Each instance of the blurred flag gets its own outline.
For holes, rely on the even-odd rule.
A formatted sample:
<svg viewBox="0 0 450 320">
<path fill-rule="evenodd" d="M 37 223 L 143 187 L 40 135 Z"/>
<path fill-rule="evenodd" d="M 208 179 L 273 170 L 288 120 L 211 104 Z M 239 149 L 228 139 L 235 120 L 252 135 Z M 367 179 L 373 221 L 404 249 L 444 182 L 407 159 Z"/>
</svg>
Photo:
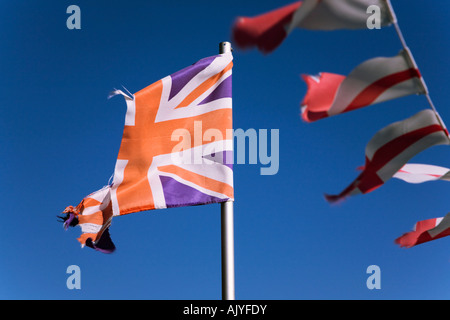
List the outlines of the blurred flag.
<svg viewBox="0 0 450 320">
<path fill-rule="evenodd" d="M 113 184 L 85 198 L 79 206 L 66 208 L 65 226 L 79 224 L 82 228 L 81 242 L 97 247 L 109 225 L 112 217 L 147 210 L 225 202 L 234 198 L 232 161 L 233 157 L 232 113 L 232 74 L 233 58 L 231 52 L 202 59 L 193 65 L 160 80 L 134 94 L 127 94 L 120 90 L 114 91 L 111 96 L 120 94 L 125 97 L 127 109 L 122 140 L 115 168 Z M 78 223 L 67 222 L 76 218 Z"/>
<path fill-rule="evenodd" d="M 403 247 L 409 248 L 422 243 L 438 239 L 450 235 L 450 213 L 442 218 L 436 218 L 420 221 L 415 224 L 413 231 L 406 233 L 400 237 L 395 240 L 395 243 Z"/>
<path fill-rule="evenodd" d="M 344 190 L 338 195 L 325 195 L 326 199 L 330 202 L 337 202 L 349 196 L 368 193 L 378 188 L 397 173 L 413 156 L 434 145 L 446 144 L 450 144 L 447 131 L 443 129 L 435 113 L 431 110 L 426 109 L 405 120 L 394 123 L 377 132 L 367 145 L 365 152 L 366 162 L 362 173 Z"/>
<path fill-rule="evenodd" d="M 305 96 L 301 104 L 302 117 L 304 121 L 311 122 L 371 105 L 413 94 L 425 94 L 426 90 L 422 84 L 419 71 L 414 65 L 407 50 L 402 50 L 396 57 L 377 57 L 364 62 L 355 68 L 347 77 L 330 73 L 322 73 L 318 76 L 302 75 L 308 88 Z"/>
<path fill-rule="evenodd" d="M 257 46 L 260 51 L 268 53 L 277 48 L 291 31 L 296 28 L 301 28 L 313 30 L 363 29 L 367 28 L 367 21 L 371 14 L 367 12 L 369 6 L 374 5 L 380 7 L 380 26 L 387 26 L 394 22 L 390 14 L 389 8 L 385 0 L 306 0 L 293 3 L 272 11 L 253 17 L 239 17 L 234 24 L 232 30 L 235 43 L 242 48 Z"/>
<path fill-rule="evenodd" d="M 109 228 L 113 215 L 110 197 L 110 185 L 103 188 L 85 197 L 77 207 L 69 206 L 62 213 L 66 215 L 60 217 L 64 222 L 64 228 L 79 226 L 81 227 L 82 235 L 78 240 L 83 246 L 86 245 L 99 251 L 106 253 L 110 253 L 115 250 L 115 246 L 111 240 L 108 228 Z"/>
<path fill-rule="evenodd" d="M 268 53 L 272 51 L 280 45 L 287 35 L 286 27 L 290 25 L 293 15 L 302 3 L 300 1 L 252 18 L 248 17 L 241 17 L 237 18 L 232 30 L 234 43 L 241 48 L 250 48 L 256 46 L 261 52 Z"/>
<path fill-rule="evenodd" d="M 450 169 L 438 166 L 421 164 L 405 164 L 393 177 L 404 181 L 410 183 L 421 183 L 429 181 L 443 180 L 450 181 Z"/>
</svg>

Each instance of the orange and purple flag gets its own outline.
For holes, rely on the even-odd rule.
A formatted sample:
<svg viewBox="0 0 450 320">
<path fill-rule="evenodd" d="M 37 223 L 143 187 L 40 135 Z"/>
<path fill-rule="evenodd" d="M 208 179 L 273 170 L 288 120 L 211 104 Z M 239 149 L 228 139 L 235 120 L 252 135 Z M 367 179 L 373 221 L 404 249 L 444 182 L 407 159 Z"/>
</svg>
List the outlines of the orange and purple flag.
<svg viewBox="0 0 450 320">
<path fill-rule="evenodd" d="M 122 140 L 115 168 L 113 183 L 101 190 L 107 190 L 107 204 L 113 217 L 148 210 L 226 202 L 234 199 L 233 177 L 232 90 L 232 74 L 233 58 L 230 52 L 203 59 L 184 69 L 164 78 L 133 94 L 127 94 L 119 90 L 114 91 L 111 96 L 120 94 L 125 97 L 127 109 Z M 95 246 L 102 236 L 84 234 L 79 240 L 84 245 L 89 237 Z M 84 219 L 85 212 L 78 206 L 78 210 L 68 210 L 66 223 L 71 211 L 80 220 Z M 105 219 L 99 229 L 107 229 L 111 219 Z"/>
<path fill-rule="evenodd" d="M 76 207 L 68 206 L 62 213 L 66 215 L 60 217 L 64 222 L 64 228 L 73 227 L 77 225 L 81 227 L 82 234 L 78 239 L 82 246 L 87 246 L 102 252 L 105 253 L 111 253 L 116 249 L 110 237 L 109 228 L 113 216 L 110 198 L 110 186 L 106 186 L 101 189 L 85 197 Z"/>
</svg>

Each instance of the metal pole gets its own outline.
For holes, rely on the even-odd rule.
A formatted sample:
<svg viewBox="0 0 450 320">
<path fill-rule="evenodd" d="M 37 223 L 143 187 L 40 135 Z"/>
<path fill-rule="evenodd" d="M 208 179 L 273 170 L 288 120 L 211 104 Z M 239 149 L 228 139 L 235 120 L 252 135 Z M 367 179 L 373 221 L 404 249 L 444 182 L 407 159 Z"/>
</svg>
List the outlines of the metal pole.
<svg viewBox="0 0 450 320">
<path fill-rule="evenodd" d="M 221 204 L 221 247 L 222 269 L 222 300 L 235 300 L 235 283 L 234 260 L 234 218 L 233 201 L 228 201 Z M 232 51 L 231 44 L 228 42 L 221 42 L 219 45 L 219 54 L 230 52 Z"/>
<path fill-rule="evenodd" d="M 228 201 L 221 204 L 221 234 L 222 266 L 222 300 L 235 300 L 235 285 L 234 262 L 234 226 L 233 201 Z"/>
</svg>

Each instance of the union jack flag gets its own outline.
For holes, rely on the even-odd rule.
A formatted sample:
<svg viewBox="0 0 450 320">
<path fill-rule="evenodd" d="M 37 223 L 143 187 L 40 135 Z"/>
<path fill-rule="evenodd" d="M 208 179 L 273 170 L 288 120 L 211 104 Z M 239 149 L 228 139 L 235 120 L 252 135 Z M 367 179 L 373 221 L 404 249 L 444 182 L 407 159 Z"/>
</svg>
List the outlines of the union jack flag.
<svg viewBox="0 0 450 320">
<path fill-rule="evenodd" d="M 188 67 L 156 82 L 134 94 L 126 93 L 120 90 L 114 91 L 111 96 L 118 94 L 124 95 L 127 106 L 123 135 L 114 173 L 114 178 L 111 185 L 102 189 L 102 203 L 112 209 L 112 217 L 147 210 L 225 202 L 234 199 L 232 162 L 233 156 L 232 113 L 232 74 L 233 58 L 231 52 L 207 57 Z M 110 224 L 110 216 L 101 221 L 97 218 L 94 232 L 87 232 L 78 240 L 83 244 L 91 242 L 93 248 L 100 240 Z M 70 215 L 77 217 L 78 221 L 85 219 L 81 204 L 76 208 L 66 208 L 66 226 Z M 87 196 L 83 201 L 93 200 Z M 180 131 L 184 134 L 173 134 Z"/>
<path fill-rule="evenodd" d="M 232 129 L 232 103 L 231 80 L 233 62 L 231 52 L 202 59 L 193 65 L 164 78 L 141 90 L 130 97 L 126 97 L 127 107 L 124 132 L 116 164 L 111 192 L 111 199 L 114 216 L 146 210 L 224 202 L 233 198 L 233 169 L 228 163 L 233 151 L 232 138 L 226 132 Z M 186 129 L 192 139 L 198 133 L 194 132 L 196 122 L 200 123 L 203 131 L 220 130 L 223 139 L 211 142 L 195 139 L 191 140 L 190 148 L 173 152 L 179 141 L 172 141 L 174 130 Z M 175 159 L 191 159 L 190 154 L 194 156 L 200 153 L 202 158 L 201 163 L 177 161 Z"/>
</svg>

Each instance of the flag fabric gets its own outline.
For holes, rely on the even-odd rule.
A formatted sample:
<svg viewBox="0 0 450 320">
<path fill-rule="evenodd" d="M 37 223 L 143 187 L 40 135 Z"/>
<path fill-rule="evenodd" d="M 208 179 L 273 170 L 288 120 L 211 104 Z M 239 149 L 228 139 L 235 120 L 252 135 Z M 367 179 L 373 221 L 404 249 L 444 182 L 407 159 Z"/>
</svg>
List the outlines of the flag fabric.
<svg viewBox="0 0 450 320">
<path fill-rule="evenodd" d="M 409 248 L 423 243 L 441 238 L 450 235 L 450 213 L 445 216 L 445 217 L 429 219 L 417 222 L 414 227 L 412 231 L 404 234 L 400 237 L 395 240 L 395 243 L 403 247 Z"/>
<path fill-rule="evenodd" d="M 126 96 L 127 108 L 124 131 L 115 169 L 113 184 L 111 188 L 111 199 L 114 216 L 147 210 L 225 202 L 234 198 L 232 161 L 233 143 L 231 131 L 232 127 L 232 53 L 226 53 L 202 59 L 193 65 L 164 78 L 143 89 L 131 96 Z"/>
<path fill-rule="evenodd" d="M 307 92 L 301 104 L 302 119 L 307 122 L 311 122 L 371 105 L 413 94 L 423 94 L 427 91 L 422 83 L 420 73 L 407 50 L 403 50 L 395 57 L 379 57 L 368 60 L 359 65 L 346 77 L 341 75 L 329 73 L 322 73 L 317 76 L 303 75 L 303 78 L 307 85 Z"/>
<path fill-rule="evenodd" d="M 232 32 L 236 44 L 242 48 L 248 48 L 257 46 L 260 51 L 268 53 L 278 47 L 292 30 L 296 28 L 315 30 L 362 29 L 367 28 L 367 21 L 370 16 L 367 12 L 368 6 L 375 5 L 380 8 L 380 26 L 387 26 L 394 22 L 394 18 L 391 16 L 389 8 L 385 0 L 306 0 L 293 3 L 263 14 L 253 17 L 238 17 L 234 23 Z"/>
<path fill-rule="evenodd" d="M 294 14 L 288 30 L 289 31 L 295 28 L 299 28 L 315 30 L 367 29 L 367 19 L 372 15 L 370 10 L 368 14 L 368 8 L 373 5 L 377 6 L 380 10 L 380 27 L 388 26 L 394 22 L 394 17 L 391 16 L 389 7 L 386 0 L 304 0 L 302 5 Z"/>
<path fill-rule="evenodd" d="M 69 206 L 63 211 L 64 216 L 59 217 L 64 221 L 64 227 L 66 231 L 69 226 L 73 227 L 77 225 L 81 227 L 82 234 L 78 239 L 82 246 L 88 245 L 87 246 L 105 253 L 110 253 L 115 251 L 115 246 L 110 237 L 109 228 L 113 216 L 112 207 L 110 199 L 110 186 L 107 186 L 87 196 L 81 201 L 77 207 Z"/>
<path fill-rule="evenodd" d="M 126 93 L 121 90 L 115 90 L 110 97 L 120 94 L 125 97 L 127 107 L 124 130 L 117 160 L 112 184 L 84 198 L 77 207 L 68 206 L 60 218 L 64 221 L 64 227 L 80 225 L 82 232 L 80 243 L 106 253 L 114 251 L 115 247 L 110 238 L 109 229 L 112 217 L 147 210 L 218 203 L 234 200 L 233 177 L 232 90 L 232 74 L 233 58 L 231 52 L 205 58 L 190 66 L 158 81 L 134 94 Z"/>
<path fill-rule="evenodd" d="M 406 182 L 415 184 L 424 182 L 431 181 L 441 180 L 450 181 L 450 169 L 448 168 L 433 165 L 419 164 L 415 164 L 411 163 L 403 166 L 393 177 L 402 180 Z"/>
<path fill-rule="evenodd" d="M 293 15 L 297 9 L 301 6 L 302 2 L 300 1 L 255 17 L 238 17 L 234 23 L 232 32 L 234 43 L 241 48 L 251 48 L 255 46 L 262 52 L 269 53 L 279 46 L 287 36 L 286 26 L 288 26 L 292 20 Z"/>
<path fill-rule="evenodd" d="M 349 196 L 368 193 L 378 188 L 391 178 L 413 157 L 417 154 L 430 147 L 436 145 L 449 144 L 448 132 L 442 127 L 435 112 L 431 110 L 426 109 L 405 120 L 393 123 L 376 133 L 366 146 L 365 155 L 366 159 L 364 168 L 361 174 L 345 189 L 339 195 L 324 195 L 329 202 L 336 202 L 344 199 Z"/>
</svg>

